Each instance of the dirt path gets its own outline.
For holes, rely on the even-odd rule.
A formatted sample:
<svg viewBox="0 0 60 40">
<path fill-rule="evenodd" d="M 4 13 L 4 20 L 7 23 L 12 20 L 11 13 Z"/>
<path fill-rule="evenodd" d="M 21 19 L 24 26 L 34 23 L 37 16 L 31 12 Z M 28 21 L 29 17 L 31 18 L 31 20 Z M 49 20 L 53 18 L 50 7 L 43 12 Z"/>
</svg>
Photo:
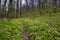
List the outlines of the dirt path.
<svg viewBox="0 0 60 40">
<path fill-rule="evenodd" d="M 30 39 L 28 33 L 26 29 L 26 25 L 23 24 L 23 36 L 24 40 L 29 40 Z"/>
</svg>

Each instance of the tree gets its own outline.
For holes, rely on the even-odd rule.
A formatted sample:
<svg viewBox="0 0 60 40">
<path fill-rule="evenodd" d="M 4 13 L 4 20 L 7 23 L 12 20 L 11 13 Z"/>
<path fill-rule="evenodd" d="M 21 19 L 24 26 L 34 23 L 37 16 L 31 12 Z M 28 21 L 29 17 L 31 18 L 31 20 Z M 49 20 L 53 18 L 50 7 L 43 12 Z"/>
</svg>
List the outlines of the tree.
<svg viewBox="0 0 60 40">
<path fill-rule="evenodd" d="M 4 17 L 6 17 L 7 16 L 6 11 L 7 13 L 6 6 L 7 0 L 5 0 L 4 5 Z"/>
<path fill-rule="evenodd" d="M 47 0 L 44 0 L 45 8 L 47 7 Z"/>
<path fill-rule="evenodd" d="M 26 9 L 27 12 L 29 10 L 28 1 L 28 0 L 24 0 L 26 1 L 26 7 L 27 11 Z"/>
<path fill-rule="evenodd" d="M 53 0 L 53 5 L 56 6 L 57 6 L 57 0 Z"/>
<path fill-rule="evenodd" d="M 31 0 L 31 6 L 33 10 L 34 3 L 34 2 L 35 1 Z"/>
<path fill-rule="evenodd" d="M 30 0 L 30 11 L 33 12 L 34 8 L 34 1 L 32 0 Z"/>
<path fill-rule="evenodd" d="M 0 18 L 1 16 L 1 0 L 0 1 Z"/>
<path fill-rule="evenodd" d="M 56 13 L 57 4 L 57 0 L 52 0 L 53 4 L 52 3 L 53 7 L 53 12 Z"/>
<path fill-rule="evenodd" d="M 10 0 L 9 3 L 9 12 L 12 12 L 12 6 L 13 8 L 12 1 L 13 0 Z"/>
<path fill-rule="evenodd" d="M 1 0 L 0 1 L 0 9 L 1 7 Z"/>
<path fill-rule="evenodd" d="M 13 3 L 12 5 L 13 0 L 9 0 L 8 11 L 7 15 L 8 17 L 12 17 L 13 7 Z"/>
<path fill-rule="evenodd" d="M 22 0 L 20 0 L 20 17 L 22 17 Z"/>
<path fill-rule="evenodd" d="M 60 5 L 60 0 L 59 1 L 59 7 Z"/>
<path fill-rule="evenodd" d="M 4 17 L 5 13 L 5 5 L 4 4 L 5 0 L 1 0 L 1 17 Z"/>
<path fill-rule="evenodd" d="M 19 9 L 19 5 L 18 4 L 19 4 L 19 0 L 17 0 L 17 11 L 17 13 Z"/>
<path fill-rule="evenodd" d="M 18 17 L 19 9 L 19 0 L 17 0 L 17 4 L 16 15 L 16 19 Z"/>
<path fill-rule="evenodd" d="M 41 0 L 38 0 L 38 6 L 40 10 L 41 4 Z"/>
<path fill-rule="evenodd" d="M 40 11 L 40 15 L 41 13 L 41 0 L 38 0 L 38 7 Z"/>
</svg>

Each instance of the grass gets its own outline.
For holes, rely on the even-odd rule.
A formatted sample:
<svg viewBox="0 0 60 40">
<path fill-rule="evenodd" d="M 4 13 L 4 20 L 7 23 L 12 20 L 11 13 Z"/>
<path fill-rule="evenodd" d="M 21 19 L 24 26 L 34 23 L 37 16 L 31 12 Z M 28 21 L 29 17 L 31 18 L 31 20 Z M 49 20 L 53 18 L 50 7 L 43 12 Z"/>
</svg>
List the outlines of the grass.
<svg viewBox="0 0 60 40">
<path fill-rule="evenodd" d="M 22 35 L 23 28 L 22 27 L 22 22 L 26 25 L 27 31 L 29 34 L 29 36 L 30 40 L 60 40 L 60 18 L 59 20 L 60 17 L 60 13 L 55 13 L 57 14 L 52 14 L 52 16 L 49 15 L 51 14 L 46 14 L 43 16 L 42 16 L 35 18 L 15 18 L 10 20 L 6 19 L 5 18 L 2 22 L 0 19 L 0 40 L 23 40 L 23 35 L 22 37 L 23 33 Z"/>
</svg>

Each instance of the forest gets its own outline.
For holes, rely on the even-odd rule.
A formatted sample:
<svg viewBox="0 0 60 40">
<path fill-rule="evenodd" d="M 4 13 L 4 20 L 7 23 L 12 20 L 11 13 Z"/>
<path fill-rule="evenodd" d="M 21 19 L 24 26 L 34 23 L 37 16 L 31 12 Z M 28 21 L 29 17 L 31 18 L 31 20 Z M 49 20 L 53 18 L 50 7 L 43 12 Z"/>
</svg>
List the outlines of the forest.
<svg viewBox="0 0 60 40">
<path fill-rule="evenodd" d="M 60 0 L 0 0 L 0 40 L 60 40 Z"/>
<path fill-rule="evenodd" d="M 27 14 L 29 14 L 29 15 L 33 13 L 34 11 L 38 10 L 40 12 L 36 14 L 40 15 L 39 16 L 44 14 L 46 12 L 48 12 L 50 15 L 51 12 L 55 12 L 58 11 L 59 13 L 60 7 L 59 9 L 60 5 L 60 0 L 50 0 L 52 1 L 48 0 L 0 0 L 0 17 L 3 18 L 1 17 L 5 18 L 9 17 L 10 18 L 14 18 L 23 17 L 23 15 L 27 15 L 28 16 Z M 42 11 L 45 11 L 44 13 Z M 34 14 L 35 14 L 35 13 L 34 12 Z M 32 14 L 32 16 L 33 16 L 33 15 Z"/>
</svg>

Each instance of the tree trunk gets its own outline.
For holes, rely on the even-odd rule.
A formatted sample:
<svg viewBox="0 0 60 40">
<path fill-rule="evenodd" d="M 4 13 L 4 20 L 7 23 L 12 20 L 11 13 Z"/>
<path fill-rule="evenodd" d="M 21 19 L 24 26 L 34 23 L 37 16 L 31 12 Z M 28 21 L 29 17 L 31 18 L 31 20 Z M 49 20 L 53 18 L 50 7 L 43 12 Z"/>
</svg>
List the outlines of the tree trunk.
<svg viewBox="0 0 60 40">
<path fill-rule="evenodd" d="M 53 12 L 56 13 L 57 4 L 57 0 L 53 0 Z"/>
<path fill-rule="evenodd" d="M 59 1 L 59 7 L 60 5 L 60 0 Z"/>
<path fill-rule="evenodd" d="M 28 0 L 26 0 L 26 7 L 27 11 L 26 9 L 27 13 L 29 11 Z"/>
<path fill-rule="evenodd" d="M 47 0 L 44 0 L 45 8 L 47 7 Z"/>
<path fill-rule="evenodd" d="M 41 5 L 41 0 L 38 0 L 38 6 L 40 9 Z"/>
<path fill-rule="evenodd" d="M 31 8 L 30 6 L 31 10 L 30 8 L 31 14 L 33 12 L 34 8 L 33 9 L 34 5 L 34 1 L 32 0 L 30 0 L 30 2 Z"/>
<path fill-rule="evenodd" d="M 1 16 L 1 0 L 0 1 L 0 18 Z"/>
<path fill-rule="evenodd" d="M 20 0 L 20 17 L 22 17 L 22 0 Z"/>
</svg>

